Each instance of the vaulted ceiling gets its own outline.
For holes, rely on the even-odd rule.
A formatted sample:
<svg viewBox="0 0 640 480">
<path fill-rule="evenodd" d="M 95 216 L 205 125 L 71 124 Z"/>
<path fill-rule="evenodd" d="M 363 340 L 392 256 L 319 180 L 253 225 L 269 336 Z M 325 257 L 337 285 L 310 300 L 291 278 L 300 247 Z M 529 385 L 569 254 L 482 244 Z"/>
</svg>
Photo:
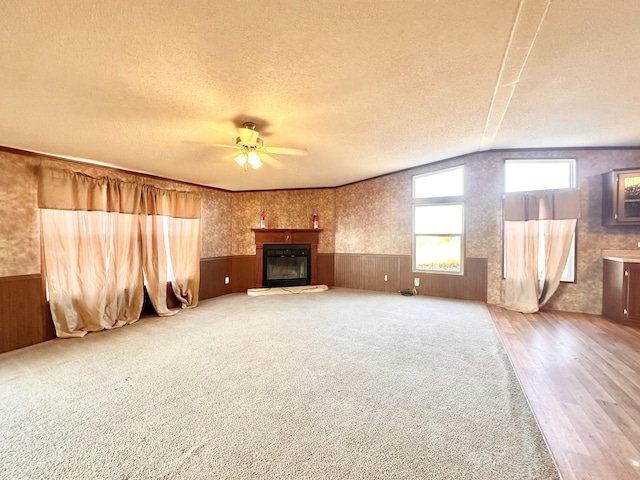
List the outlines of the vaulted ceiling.
<svg viewBox="0 0 640 480">
<path fill-rule="evenodd" d="M 113 0 L 97 2 L 82 0 L 0 0 L 0 145 L 94 162 L 179 180 L 234 190 L 335 186 L 463 154 L 491 149 L 614 146 L 640 146 L 640 2 L 628 0 L 453 0 L 309 1 Z M 308 149 L 309 156 L 272 155 L 278 162 L 245 172 L 232 159 L 232 150 L 211 145 L 233 143 L 243 121 L 255 121 L 265 144 Z"/>
</svg>

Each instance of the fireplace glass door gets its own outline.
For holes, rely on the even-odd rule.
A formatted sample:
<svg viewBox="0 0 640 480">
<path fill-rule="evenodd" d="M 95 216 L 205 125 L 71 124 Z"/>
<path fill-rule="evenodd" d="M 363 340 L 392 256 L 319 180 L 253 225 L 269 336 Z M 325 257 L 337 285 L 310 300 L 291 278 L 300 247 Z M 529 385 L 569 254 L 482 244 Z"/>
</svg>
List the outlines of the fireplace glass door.
<svg viewBox="0 0 640 480">
<path fill-rule="evenodd" d="M 303 245 L 289 244 L 282 245 L 274 244 L 265 244 L 263 247 L 263 287 L 276 287 L 293 286 L 310 285 L 310 246 L 305 244 Z"/>
</svg>

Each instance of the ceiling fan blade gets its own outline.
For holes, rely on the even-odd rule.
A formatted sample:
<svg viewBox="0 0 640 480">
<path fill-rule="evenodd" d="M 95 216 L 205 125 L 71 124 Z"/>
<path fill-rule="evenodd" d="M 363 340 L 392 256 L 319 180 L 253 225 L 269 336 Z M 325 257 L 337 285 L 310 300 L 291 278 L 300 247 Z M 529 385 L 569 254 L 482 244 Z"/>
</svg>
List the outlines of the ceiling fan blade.
<svg viewBox="0 0 640 480">
<path fill-rule="evenodd" d="M 284 166 L 284 164 L 278 160 L 272 157 L 264 152 L 260 152 L 260 157 L 264 162 L 266 164 L 270 166 L 271 167 L 278 169 L 282 169 Z"/>
<path fill-rule="evenodd" d="M 236 149 L 240 148 L 236 145 L 222 144 L 208 144 L 211 146 L 215 147 L 232 148 Z"/>
<path fill-rule="evenodd" d="M 219 165 L 224 165 L 228 164 L 234 160 L 237 154 L 233 153 L 222 155 L 209 155 L 203 158 L 203 159 L 206 164 L 217 165 L 216 168 L 220 168 Z"/>
<path fill-rule="evenodd" d="M 308 155 L 308 151 L 305 149 L 301 149 L 281 147 L 277 147 L 267 146 L 269 147 L 264 147 L 264 151 L 271 154 L 294 155 Z"/>
</svg>

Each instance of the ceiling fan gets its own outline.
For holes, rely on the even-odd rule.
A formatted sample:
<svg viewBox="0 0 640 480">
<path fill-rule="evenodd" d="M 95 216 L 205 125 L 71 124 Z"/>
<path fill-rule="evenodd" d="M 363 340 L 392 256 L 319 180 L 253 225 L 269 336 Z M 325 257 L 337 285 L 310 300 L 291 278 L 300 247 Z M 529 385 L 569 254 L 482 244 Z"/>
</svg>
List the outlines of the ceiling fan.
<svg viewBox="0 0 640 480">
<path fill-rule="evenodd" d="M 244 122 L 242 127 L 239 130 L 239 134 L 234 145 L 222 144 L 214 144 L 214 146 L 219 147 L 233 148 L 239 151 L 234 160 L 247 171 L 249 165 L 255 170 L 263 165 L 263 160 L 277 162 L 268 154 L 297 155 L 308 155 L 308 151 L 304 149 L 300 149 L 280 147 L 265 146 L 256 129 L 256 124 L 252 122 Z"/>
</svg>

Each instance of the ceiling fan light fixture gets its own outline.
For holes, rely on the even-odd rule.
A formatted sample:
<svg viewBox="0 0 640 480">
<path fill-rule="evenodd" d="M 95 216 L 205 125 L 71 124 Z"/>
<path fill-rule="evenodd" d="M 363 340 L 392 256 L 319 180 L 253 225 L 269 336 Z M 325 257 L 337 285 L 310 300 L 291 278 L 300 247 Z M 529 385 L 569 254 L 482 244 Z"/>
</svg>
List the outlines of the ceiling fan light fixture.
<svg viewBox="0 0 640 480">
<path fill-rule="evenodd" d="M 259 168 L 262 166 L 262 162 L 260 159 L 258 154 L 254 151 L 250 151 L 247 156 L 247 160 L 250 165 L 255 169 Z"/>
<path fill-rule="evenodd" d="M 234 160 L 242 167 L 245 167 L 246 164 L 248 159 L 247 158 L 247 154 L 244 152 L 243 152 L 236 156 Z"/>
<path fill-rule="evenodd" d="M 214 146 L 221 147 L 234 148 L 238 152 L 234 158 L 235 162 L 247 172 L 249 165 L 254 169 L 259 169 L 263 164 L 263 159 L 269 164 L 278 165 L 278 161 L 269 156 L 269 154 L 296 155 L 308 155 L 307 151 L 303 149 L 280 147 L 269 147 L 265 146 L 256 129 L 256 125 L 252 122 L 245 122 L 242 127 L 238 129 L 239 134 L 234 145 L 222 144 L 215 144 Z"/>
</svg>

